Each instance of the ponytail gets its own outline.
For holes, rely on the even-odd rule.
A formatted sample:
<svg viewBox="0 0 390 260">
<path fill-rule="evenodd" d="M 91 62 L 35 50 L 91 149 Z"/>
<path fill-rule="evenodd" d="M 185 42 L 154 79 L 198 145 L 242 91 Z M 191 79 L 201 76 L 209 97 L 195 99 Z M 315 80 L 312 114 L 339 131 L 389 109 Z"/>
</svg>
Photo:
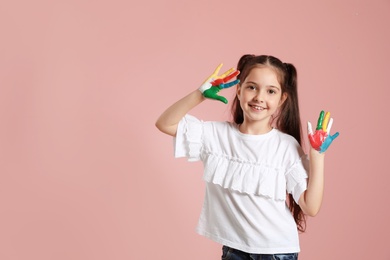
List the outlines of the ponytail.
<svg viewBox="0 0 390 260">
<path fill-rule="evenodd" d="M 296 139 L 298 143 L 302 146 L 301 139 L 302 132 L 300 116 L 299 107 L 298 97 L 297 82 L 297 73 L 296 69 L 293 64 L 288 63 L 284 63 L 285 71 L 285 92 L 288 96 L 286 100 L 280 109 L 280 113 L 276 121 L 276 125 L 279 130 L 292 136 Z M 289 194 L 289 208 L 295 220 L 297 227 L 300 232 L 304 232 L 306 228 L 306 221 L 305 216 L 300 206 L 296 203 L 291 194 Z"/>
<path fill-rule="evenodd" d="M 285 89 L 284 91 L 288 96 L 286 100 L 280 109 L 280 113 L 276 122 L 276 125 L 279 130 L 292 136 L 297 140 L 301 146 L 301 133 L 302 135 L 299 107 L 297 85 L 297 73 L 296 69 L 293 65 L 288 63 L 284 63 L 285 73 Z"/>
<path fill-rule="evenodd" d="M 248 62 L 249 61 L 256 56 L 251 54 L 245 54 L 247 55 L 243 55 L 240 59 L 238 63 L 237 68 L 238 71 L 242 71 L 245 66 Z M 240 75 L 237 77 L 241 77 Z"/>
</svg>

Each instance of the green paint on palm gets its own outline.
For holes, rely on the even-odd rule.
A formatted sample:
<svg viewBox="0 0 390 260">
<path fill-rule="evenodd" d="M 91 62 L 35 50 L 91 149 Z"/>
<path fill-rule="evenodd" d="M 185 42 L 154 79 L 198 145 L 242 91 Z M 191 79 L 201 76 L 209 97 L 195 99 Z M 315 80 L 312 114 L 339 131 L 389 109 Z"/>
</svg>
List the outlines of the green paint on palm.
<svg viewBox="0 0 390 260">
<path fill-rule="evenodd" d="M 222 89 L 218 86 L 213 86 L 203 92 L 203 95 L 204 97 L 216 100 L 218 100 L 226 104 L 228 103 L 228 101 L 225 97 L 221 96 L 218 95 L 218 92 Z"/>
</svg>

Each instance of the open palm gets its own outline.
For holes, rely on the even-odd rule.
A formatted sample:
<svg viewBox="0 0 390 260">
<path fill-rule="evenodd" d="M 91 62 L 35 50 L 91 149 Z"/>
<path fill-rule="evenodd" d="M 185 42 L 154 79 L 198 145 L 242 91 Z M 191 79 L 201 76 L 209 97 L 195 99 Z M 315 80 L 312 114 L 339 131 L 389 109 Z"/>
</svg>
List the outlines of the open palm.
<svg viewBox="0 0 390 260">
<path fill-rule="evenodd" d="M 317 124 L 316 130 L 313 134 L 312 126 L 310 122 L 308 122 L 308 135 L 310 143 L 313 148 L 321 153 L 322 153 L 326 151 L 333 141 L 335 139 L 340 135 L 337 131 L 334 135 L 330 135 L 330 131 L 333 123 L 333 118 L 330 118 L 330 112 L 324 113 L 324 111 L 321 111 Z"/>
<path fill-rule="evenodd" d="M 228 103 L 227 99 L 225 97 L 218 95 L 218 92 L 222 89 L 228 88 L 233 86 L 239 83 L 239 80 L 235 79 L 237 80 L 231 81 L 231 80 L 239 74 L 239 71 L 238 71 L 233 68 L 230 69 L 224 73 L 222 75 L 218 76 L 220 70 L 223 64 L 220 64 L 215 70 L 212 75 L 209 76 L 199 89 L 202 92 L 203 96 L 207 98 L 221 101 L 226 104 Z"/>
</svg>

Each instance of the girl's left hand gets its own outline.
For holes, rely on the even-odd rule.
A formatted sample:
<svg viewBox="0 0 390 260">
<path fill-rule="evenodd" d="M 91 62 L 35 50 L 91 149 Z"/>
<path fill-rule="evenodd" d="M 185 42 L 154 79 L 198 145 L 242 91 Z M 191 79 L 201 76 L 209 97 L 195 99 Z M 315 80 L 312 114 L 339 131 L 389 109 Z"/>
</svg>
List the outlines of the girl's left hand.
<svg viewBox="0 0 390 260">
<path fill-rule="evenodd" d="M 325 152 L 334 140 L 338 137 L 339 133 L 337 131 L 334 135 L 330 135 L 330 131 L 333 123 L 333 118 L 330 118 L 330 112 L 324 113 L 324 111 L 321 111 L 318 121 L 316 130 L 313 134 L 312 126 L 310 122 L 308 122 L 308 134 L 310 143 L 313 148 L 321 153 Z"/>
</svg>

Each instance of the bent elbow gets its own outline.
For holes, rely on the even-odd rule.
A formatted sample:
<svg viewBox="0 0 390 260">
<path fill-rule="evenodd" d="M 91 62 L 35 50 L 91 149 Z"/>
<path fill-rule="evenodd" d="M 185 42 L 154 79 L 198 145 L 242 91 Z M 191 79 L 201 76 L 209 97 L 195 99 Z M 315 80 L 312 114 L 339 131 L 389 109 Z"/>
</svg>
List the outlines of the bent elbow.
<svg viewBox="0 0 390 260">
<path fill-rule="evenodd" d="M 164 133 L 168 132 L 167 131 L 166 129 L 168 128 L 159 120 L 158 119 L 155 123 L 156 128 L 160 131 Z"/>
<path fill-rule="evenodd" d="M 160 121 L 161 120 L 157 120 L 155 123 L 156 128 L 163 133 L 173 136 L 177 135 L 176 134 L 176 132 L 177 126 L 168 126 Z"/>
<path fill-rule="evenodd" d="M 158 119 L 155 123 L 156 128 L 162 132 L 164 132 L 162 130 L 163 128 L 159 120 Z"/>
<path fill-rule="evenodd" d="M 314 217 L 318 214 L 317 213 L 313 213 L 312 212 L 305 214 L 308 215 L 310 217 Z"/>
<path fill-rule="evenodd" d="M 319 212 L 319 208 L 317 209 L 306 209 L 304 212 L 305 214 L 311 217 L 315 217 Z"/>
</svg>

